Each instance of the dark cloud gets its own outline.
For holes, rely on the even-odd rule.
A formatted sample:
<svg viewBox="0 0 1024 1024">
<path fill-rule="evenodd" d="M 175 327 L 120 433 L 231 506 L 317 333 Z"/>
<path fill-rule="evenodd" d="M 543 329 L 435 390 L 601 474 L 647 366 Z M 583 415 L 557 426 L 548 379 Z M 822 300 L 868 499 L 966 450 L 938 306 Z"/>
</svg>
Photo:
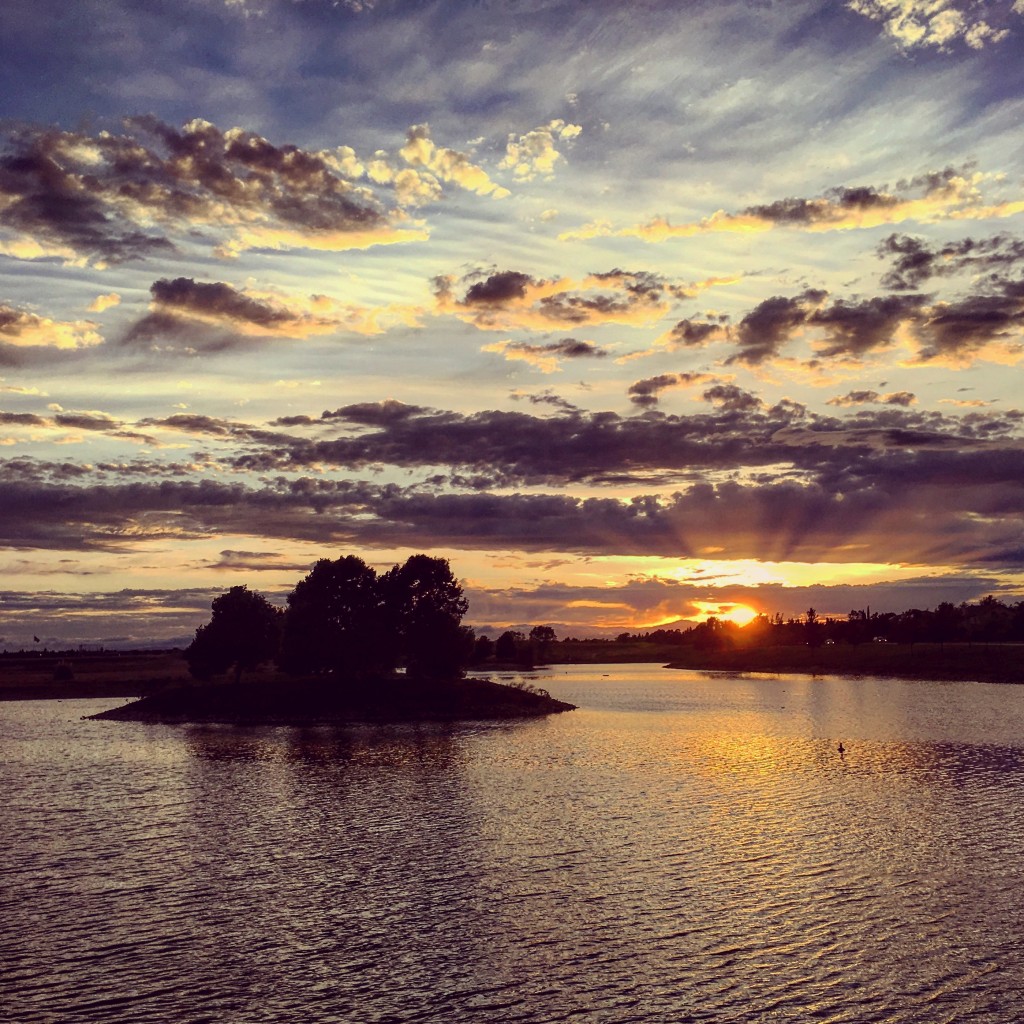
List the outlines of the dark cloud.
<svg viewBox="0 0 1024 1024">
<path fill-rule="evenodd" d="M 901 201 L 898 197 L 867 186 L 852 187 L 838 187 L 828 190 L 822 198 L 809 199 L 803 198 L 786 198 L 764 204 L 747 207 L 742 213 L 783 225 L 795 225 L 804 226 L 817 223 L 827 219 L 839 219 L 844 213 L 859 212 L 874 208 L 892 208 Z"/>
<path fill-rule="evenodd" d="M 974 447 L 1000 437 L 1012 438 L 1021 432 L 1021 416 L 1012 412 L 960 417 L 906 410 L 901 392 L 882 397 L 884 409 L 843 419 L 810 414 L 804 406 L 785 401 L 769 408 L 744 389 L 721 383 L 706 390 L 705 398 L 717 405 L 713 412 L 684 416 L 655 412 L 648 400 L 635 403 L 649 410 L 640 418 L 573 410 L 544 418 L 519 412 L 487 411 L 468 415 L 394 404 L 386 414 L 380 406 L 348 406 L 324 415 L 330 420 L 356 428 L 342 436 L 319 440 L 246 429 L 247 451 L 224 457 L 239 470 L 262 472 L 300 472 L 311 466 L 353 470 L 376 465 L 405 469 L 447 467 L 451 474 L 487 487 L 567 485 L 575 482 L 685 480 L 695 474 L 784 465 L 803 475 L 825 472 L 834 461 L 849 460 L 851 448 L 870 453 L 898 450 L 910 443 L 932 447 Z M 684 383 L 684 375 L 669 375 L 636 384 L 635 397 L 656 396 L 663 387 Z"/>
<path fill-rule="evenodd" d="M 19 337 L 28 326 L 38 323 L 38 319 L 25 311 L 16 308 L 4 303 L 0 303 L 0 336 Z"/>
<path fill-rule="evenodd" d="M 916 402 L 916 396 L 910 392 L 903 391 L 886 394 L 882 398 L 882 403 L 904 407 L 908 407 L 912 405 Z"/>
<path fill-rule="evenodd" d="M 669 373 L 637 381 L 629 386 L 628 393 L 631 402 L 642 407 L 649 407 L 657 405 L 661 391 L 680 385 L 680 378 L 678 374 Z"/>
<path fill-rule="evenodd" d="M 824 337 L 815 343 L 816 359 L 838 358 L 860 360 L 870 353 L 893 346 L 902 328 L 919 341 L 918 358 L 923 361 L 948 358 L 963 362 L 983 354 L 985 348 L 997 342 L 1020 347 L 1019 337 L 1024 321 L 1024 278 L 1016 279 L 993 273 L 978 281 L 975 293 L 954 300 L 935 302 L 925 295 L 912 293 L 857 299 L 840 299 L 826 306 L 827 292 L 810 288 L 795 296 L 774 296 L 759 303 L 728 335 L 737 342 L 737 350 L 725 360 L 726 365 L 741 363 L 755 366 L 779 356 L 786 345 L 803 329 L 821 332 Z"/>
<path fill-rule="evenodd" d="M 903 407 L 908 407 L 916 403 L 916 396 L 912 393 L 906 391 L 883 394 L 873 390 L 854 390 L 843 396 L 838 396 L 828 400 L 827 404 L 842 407 L 853 406 L 871 403 L 878 403 Z"/>
<path fill-rule="evenodd" d="M 840 186 L 828 190 L 819 197 L 811 198 L 792 197 L 747 207 L 741 212 L 741 216 L 749 216 L 781 226 L 798 227 L 829 227 L 858 226 L 865 220 L 893 213 L 910 202 L 962 203 L 968 200 L 965 175 L 970 168 L 950 166 L 940 171 L 931 172 L 898 182 L 893 191 L 887 186 Z"/>
<path fill-rule="evenodd" d="M 380 203 L 368 190 L 349 181 L 341 163 L 332 154 L 306 151 L 291 145 L 278 146 L 251 132 L 234 129 L 226 132 L 207 122 L 195 119 L 178 130 L 149 115 L 127 119 L 123 134 L 101 133 L 95 135 L 24 126 L 7 131 L 0 141 L 0 189 L 6 227 L 62 256 L 69 253 L 100 263 L 117 263 L 173 252 L 174 240 L 204 226 L 213 227 L 241 247 L 304 244 L 346 248 L 345 235 L 376 235 L 384 242 L 392 232 Z"/>
<path fill-rule="evenodd" d="M 923 343 L 918 356 L 925 361 L 949 357 L 957 361 L 971 358 L 995 342 L 1011 342 L 1019 347 L 1021 330 L 1024 325 L 1024 297 L 1012 294 L 1013 288 L 1003 287 L 1002 294 L 974 295 L 950 302 L 937 303 L 926 311 L 915 329 Z"/>
<path fill-rule="evenodd" d="M 492 274 L 484 280 L 471 285 L 466 291 L 462 301 L 466 306 L 481 305 L 503 305 L 513 299 L 525 299 L 528 285 L 538 283 L 526 274 L 514 271 L 503 271 Z"/>
<path fill-rule="evenodd" d="M 607 354 L 607 350 L 591 342 L 568 337 L 558 341 L 540 344 L 532 344 L 525 342 L 504 341 L 491 345 L 485 346 L 484 351 L 500 352 L 507 359 L 519 359 L 536 366 L 547 372 L 557 369 L 558 359 L 604 358 Z"/>
<path fill-rule="evenodd" d="M 579 411 L 577 405 L 548 389 L 537 393 L 526 394 L 521 392 L 514 392 L 510 397 L 517 401 L 525 399 L 532 405 L 547 405 L 564 411 L 571 412 Z"/>
<path fill-rule="evenodd" d="M 309 565 L 305 562 L 291 562 L 282 558 L 278 553 L 270 551 L 251 551 L 226 549 L 221 551 L 218 560 L 210 564 L 210 568 L 235 572 L 254 572 L 291 570 L 303 574 L 308 571 Z"/>
<path fill-rule="evenodd" d="M 743 318 L 736 330 L 739 351 L 727 359 L 727 363 L 741 362 L 753 365 L 759 364 L 772 357 L 776 356 L 795 330 L 804 325 L 815 308 L 827 299 L 827 292 L 815 289 L 808 289 L 796 297 L 775 296 L 762 302 Z"/>
<path fill-rule="evenodd" d="M 570 359 L 581 358 L 604 358 L 607 354 L 607 350 L 600 347 L 591 342 L 568 337 L 555 342 L 540 346 L 542 352 L 563 356 Z"/>
<path fill-rule="evenodd" d="M 458 279 L 452 276 L 435 277 L 432 282 L 439 312 L 451 312 L 483 329 L 549 329 L 559 325 L 572 329 L 584 324 L 612 322 L 625 323 L 646 323 L 664 313 L 676 299 L 690 296 L 687 287 L 672 284 L 652 272 L 615 270 L 589 274 L 581 281 L 535 278 L 518 271 L 473 271 Z"/>
<path fill-rule="evenodd" d="M 112 467 L 76 477 L 59 467 L 12 461 L 0 464 L 0 543 L 12 548 L 125 551 L 143 540 L 206 538 L 227 533 L 274 539 L 313 540 L 326 546 L 440 546 L 615 554 L 647 554 L 698 557 L 710 550 L 727 551 L 726 557 L 805 561 L 834 560 L 838 552 L 856 561 L 1016 561 L 1007 553 L 1024 549 L 1024 461 L 1019 416 L 968 421 L 889 406 L 843 419 L 802 415 L 798 409 L 755 408 L 741 390 L 718 392 L 721 406 L 712 414 L 678 418 L 653 412 L 628 419 L 605 413 L 536 418 L 510 413 L 412 415 L 349 439 L 269 445 L 264 456 L 236 457 L 239 468 L 300 471 L 305 459 L 324 467 L 363 460 L 392 466 L 452 467 L 451 474 L 404 486 L 335 480 L 326 475 L 266 474 L 258 484 L 166 479 L 129 482 Z M 549 493 L 500 493 L 513 483 L 635 482 L 666 474 L 678 484 L 675 493 L 639 494 L 628 500 Z M 1018 427 L 1001 441 L 986 423 Z M 250 426 L 243 437 L 248 445 L 261 431 Z M 456 481 L 461 493 L 436 493 Z M 743 469 L 744 483 L 713 473 L 732 475 Z"/>
<path fill-rule="evenodd" d="M 916 317 L 925 300 L 923 296 L 915 295 L 881 296 L 859 301 L 840 300 L 825 308 L 816 309 L 807 316 L 806 322 L 810 325 L 824 328 L 827 340 L 819 354 L 824 357 L 847 356 L 858 358 L 874 350 L 888 347 L 894 342 L 894 334 L 901 324 Z"/>
<path fill-rule="evenodd" d="M 1004 273 L 1017 268 L 1024 259 L 1024 240 L 1003 233 L 981 240 L 969 238 L 935 247 L 930 246 L 926 241 L 909 235 L 894 233 L 881 242 L 876 251 L 879 258 L 893 258 L 892 267 L 880 280 L 884 287 L 896 290 L 916 288 L 936 276 L 947 277 L 962 273 L 976 274 L 985 272 Z"/>
<path fill-rule="evenodd" d="M 199 414 L 179 413 L 168 417 L 160 418 L 147 418 L 139 422 L 142 426 L 156 426 L 192 434 L 205 434 L 221 437 L 233 436 L 239 432 L 239 426 L 231 421 Z"/>
<path fill-rule="evenodd" d="M 0 139 L 3 149 L 0 159 L 0 196 L 4 201 L 4 222 L 8 228 L 59 250 L 67 249 L 106 263 L 116 263 L 172 251 L 174 247 L 166 237 L 142 230 L 128 215 L 117 212 L 108 193 L 111 183 L 96 175 L 95 169 L 86 170 L 75 156 L 76 147 L 84 141 L 83 137 L 50 129 L 22 128 Z"/>
<path fill-rule="evenodd" d="M 732 384 L 717 384 L 704 391 L 702 398 L 727 412 L 749 412 L 761 409 L 764 404 L 759 398 L 750 392 Z"/>
<path fill-rule="evenodd" d="M 344 406 L 332 411 L 324 411 L 321 415 L 321 420 L 343 420 L 360 425 L 385 427 L 406 422 L 415 417 L 434 412 L 431 410 L 390 399 L 373 403 L 360 403 Z"/>
<path fill-rule="evenodd" d="M 265 302 L 251 298 L 226 283 L 201 283 L 189 278 L 180 277 L 173 280 L 161 279 L 151 285 L 150 290 L 156 305 L 172 311 L 210 316 L 231 321 L 240 321 L 267 327 L 276 327 L 293 319 L 288 313 Z"/>
<path fill-rule="evenodd" d="M 244 346 L 252 346 L 259 343 L 258 339 L 247 338 L 235 332 L 163 311 L 146 314 L 127 328 L 115 343 L 127 350 L 143 351 L 151 354 L 194 355 L 201 352 L 210 354 L 227 351 Z"/>
<path fill-rule="evenodd" d="M 700 347 L 727 336 L 727 331 L 723 324 L 727 317 L 723 317 L 718 321 L 701 321 L 686 319 L 680 320 L 668 333 L 666 340 L 673 345 L 685 347 Z"/>
<path fill-rule="evenodd" d="M 656 414 L 637 419 L 606 413 L 573 412 L 544 418 L 517 412 L 488 411 L 467 415 L 435 410 L 419 410 L 412 416 L 403 411 L 369 431 L 361 429 L 355 435 L 323 440 L 296 438 L 236 456 L 231 462 L 239 469 L 263 472 L 298 470 L 315 465 L 352 469 L 375 465 L 391 465 L 404 468 L 447 466 L 460 473 L 481 474 L 505 486 L 604 480 L 611 473 L 619 479 L 634 473 L 647 480 L 653 472 L 677 478 L 697 469 L 733 465 L 740 454 L 756 463 L 777 461 L 784 453 L 769 441 L 773 433 L 801 419 L 798 411 L 779 407 L 743 417 L 729 411 L 687 417 Z M 347 407 L 332 414 L 335 419 L 347 418 L 361 428 L 360 407 Z"/>
<path fill-rule="evenodd" d="M 37 415 L 29 413 L 22 413 L 0 412 L 0 425 L 35 426 L 43 426 L 47 425 L 49 421 Z"/>
<path fill-rule="evenodd" d="M 54 415 L 53 422 L 59 427 L 93 431 L 110 431 L 117 428 L 122 424 L 105 414 L 87 413 L 71 413 L 61 412 Z"/>
</svg>

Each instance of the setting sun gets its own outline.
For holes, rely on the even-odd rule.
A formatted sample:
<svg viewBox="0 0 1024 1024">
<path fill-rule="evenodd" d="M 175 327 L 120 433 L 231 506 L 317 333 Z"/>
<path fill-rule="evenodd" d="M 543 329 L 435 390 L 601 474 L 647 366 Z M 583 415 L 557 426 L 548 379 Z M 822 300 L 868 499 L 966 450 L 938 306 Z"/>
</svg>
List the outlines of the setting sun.
<svg viewBox="0 0 1024 1024">
<path fill-rule="evenodd" d="M 747 605 L 734 605 L 732 608 L 724 612 L 720 617 L 742 627 L 747 625 L 756 618 L 758 613 Z"/>
<path fill-rule="evenodd" d="M 699 621 L 712 616 L 721 621 L 728 621 L 743 628 L 756 618 L 759 612 L 745 604 L 724 601 L 718 602 L 703 600 L 697 600 L 693 603 L 698 612 Z"/>
</svg>

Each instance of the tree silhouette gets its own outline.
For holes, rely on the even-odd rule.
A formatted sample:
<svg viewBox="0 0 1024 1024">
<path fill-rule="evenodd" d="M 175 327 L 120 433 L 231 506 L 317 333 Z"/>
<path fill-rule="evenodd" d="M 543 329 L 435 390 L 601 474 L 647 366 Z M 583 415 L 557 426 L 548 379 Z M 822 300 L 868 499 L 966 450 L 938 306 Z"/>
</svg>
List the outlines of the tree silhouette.
<svg viewBox="0 0 1024 1024">
<path fill-rule="evenodd" d="M 395 567 L 381 577 L 381 589 L 389 626 L 395 637 L 408 673 L 418 677 L 444 677 L 459 674 L 472 658 L 474 635 L 460 624 L 468 606 L 462 588 L 454 576 L 446 559 L 418 554 L 410 557 L 403 565 Z"/>
<path fill-rule="evenodd" d="M 495 656 L 499 662 L 515 662 L 519 659 L 519 655 L 526 642 L 526 637 L 521 631 L 507 630 L 498 637 L 495 646 Z"/>
<path fill-rule="evenodd" d="M 289 673 L 333 672 L 343 678 L 357 680 L 389 671 L 394 667 L 396 651 L 390 638 L 379 579 L 375 571 L 358 557 L 350 555 L 333 560 L 323 559 L 316 562 L 309 574 L 297 583 L 288 600 L 282 649 L 282 665 Z"/>
<path fill-rule="evenodd" d="M 235 586 L 212 601 L 212 616 L 209 623 L 197 629 L 193 640 L 185 652 L 191 675 L 205 680 L 234 666 L 235 683 L 240 680 L 243 670 L 253 668 L 277 656 L 281 633 L 281 613 L 260 594 L 242 586 Z"/>
</svg>

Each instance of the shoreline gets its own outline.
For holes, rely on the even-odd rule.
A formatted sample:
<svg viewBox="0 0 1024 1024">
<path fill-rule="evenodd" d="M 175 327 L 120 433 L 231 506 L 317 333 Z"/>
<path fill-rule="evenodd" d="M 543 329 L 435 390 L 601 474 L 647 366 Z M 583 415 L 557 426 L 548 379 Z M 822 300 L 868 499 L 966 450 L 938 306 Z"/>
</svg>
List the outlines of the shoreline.
<svg viewBox="0 0 1024 1024">
<path fill-rule="evenodd" d="M 122 721 L 168 724 L 304 725 L 413 722 L 500 721 L 535 718 L 576 709 L 574 705 L 553 698 L 544 691 L 510 686 L 476 678 L 431 682 L 394 678 L 357 685 L 326 684 L 319 679 L 264 683 L 225 683 L 173 687 L 87 717 L 91 720 Z"/>
<path fill-rule="evenodd" d="M 645 663 L 679 669 L 743 673 L 833 675 L 850 677 L 871 676 L 942 681 L 971 681 L 1006 684 L 1024 683 L 1024 644 L 921 644 L 869 643 L 857 646 L 840 645 L 739 648 L 711 651 L 659 644 L 619 644 L 601 641 L 556 645 L 546 653 L 550 656 L 534 667 L 541 670 L 562 665 Z M 84 655 L 73 652 L 52 655 L 0 656 L 0 701 L 141 698 L 167 689 L 196 687 L 180 650 L 144 651 Z M 246 673 L 241 686 L 294 685 L 295 681 L 270 668 Z M 59 662 L 71 663 L 71 678 L 56 678 L 55 667 Z M 482 675 L 514 666 L 477 665 L 474 670 Z M 534 668 L 514 667 L 519 672 L 531 672 Z"/>
<path fill-rule="evenodd" d="M 833 675 L 854 678 L 866 676 L 940 682 L 976 682 L 1014 685 L 1024 683 L 1024 644 L 905 644 L 885 643 L 848 646 L 750 648 L 714 651 L 681 650 L 666 664 L 667 668 L 712 671 L 777 674 Z"/>
</svg>

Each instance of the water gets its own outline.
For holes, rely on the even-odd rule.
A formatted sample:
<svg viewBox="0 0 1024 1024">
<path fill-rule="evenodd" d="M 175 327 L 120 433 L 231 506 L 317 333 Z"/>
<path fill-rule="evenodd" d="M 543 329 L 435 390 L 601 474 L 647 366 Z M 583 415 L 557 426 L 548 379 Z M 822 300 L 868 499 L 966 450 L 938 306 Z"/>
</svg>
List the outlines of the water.
<svg viewBox="0 0 1024 1024">
<path fill-rule="evenodd" d="M 643 666 L 554 669 L 531 679 L 582 710 L 536 722 L 451 727 L 315 728 L 161 727 L 80 719 L 117 701 L 0 703 L 0 1021 L 192 1024 L 476 1022 L 918 1022 L 1013 1021 L 1024 1004 L 1024 687 L 880 680 L 716 678 Z"/>
</svg>

